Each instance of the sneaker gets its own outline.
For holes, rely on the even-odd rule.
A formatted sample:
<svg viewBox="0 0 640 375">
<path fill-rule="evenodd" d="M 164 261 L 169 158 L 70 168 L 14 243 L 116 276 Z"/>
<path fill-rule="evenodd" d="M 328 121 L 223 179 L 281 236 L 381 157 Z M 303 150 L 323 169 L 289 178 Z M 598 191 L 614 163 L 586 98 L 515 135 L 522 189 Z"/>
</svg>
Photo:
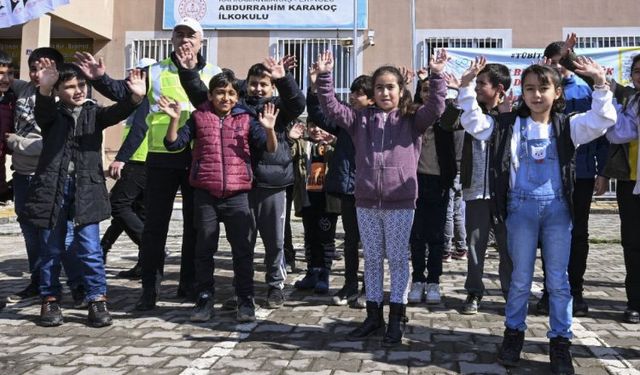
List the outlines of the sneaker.
<svg viewBox="0 0 640 375">
<path fill-rule="evenodd" d="M 39 296 L 39 286 L 32 282 L 22 290 L 16 293 L 11 295 L 6 298 L 6 302 L 12 303 L 16 303 L 24 300 L 34 298 Z"/>
<path fill-rule="evenodd" d="M 89 305 L 87 301 L 86 300 L 86 294 L 85 289 L 83 285 L 80 285 L 75 288 L 71 288 L 71 293 L 73 301 L 73 308 L 78 309 L 84 309 L 88 307 Z"/>
<path fill-rule="evenodd" d="M 346 284 L 337 292 L 336 292 L 332 298 L 332 303 L 337 306 L 344 306 L 354 301 L 358 298 L 358 287 L 357 283 L 355 284 Z"/>
<path fill-rule="evenodd" d="M 504 332 L 503 342 L 502 342 L 498 356 L 498 362 L 507 367 L 517 366 L 518 362 L 519 362 L 522 349 L 524 342 L 524 331 L 519 331 L 514 329 L 506 328 Z"/>
<path fill-rule="evenodd" d="M 237 315 L 237 321 L 242 322 L 252 322 L 256 320 L 255 313 L 255 306 L 254 301 L 252 297 L 246 297 L 239 301 Z"/>
<path fill-rule="evenodd" d="M 234 311 L 237 310 L 238 304 L 237 300 L 237 296 L 234 295 L 229 298 L 223 302 L 222 307 L 223 311 L 224 310 Z"/>
<path fill-rule="evenodd" d="M 555 337 L 550 340 L 549 352 L 550 360 L 551 374 L 571 375 L 575 374 L 572 362 L 572 358 L 570 350 L 571 343 L 567 338 L 561 337 Z"/>
<path fill-rule="evenodd" d="M 439 284 L 435 283 L 429 283 L 427 284 L 426 285 L 425 293 L 426 298 L 425 299 L 427 304 L 439 304 L 441 301 L 440 287 Z"/>
<path fill-rule="evenodd" d="M 624 313 L 624 322 L 627 323 L 632 324 L 636 324 L 640 323 L 640 313 L 636 310 L 631 309 L 627 309 Z"/>
<path fill-rule="evenodd" d="M 329 291 L 329 270 L 325 268 L 321 268 L 318 274 L 318 279 L 314 288 L 314 293 L 319 294 L 327 294 Z"/>
<path fill-rule="evenodd" d="M 63 322 L 63 318 L 60 306 L 58 300 L 53 297 L 47 297 L 42 301 L 39 323 L 42 326 L 47 327 L 60 326 Z"/>
<path fill-rule="evenodd" d="M 549 313 L 549 295 L 545 292 L 543 292 L 543 294 L 539 301 L 537 302 L 536 307 L 536 315 L 548 315 Z"/>
<path fill-rule="evenodd" d="M 443 256 L 442 262 L 445 263 L 451 263 L 452 261 L 452 256 L 451 252 L 446 252 L 448 253 L 444 253 Z"/>
<path fill-rule="evenodd" d="M 577 294 L 573 296 L 573 316 L 576 317 L 585 317 L 588 315 L 588 311 L 589 309 L 587 304 L 584 300 L 582 294 Z"/>
<path fill-rule="evenodd" d="M 459 260 L 467 260 L 467 250 L 465 249 L 460 249 L 462 250 L 457 250 L 451 255 L 452 259 Z"/>
<path fill-rule="evenodd" d="M 107 304 L 106 300 L 102 300 L 98 301 L 93 301 L 89 302 L 88 313 L 88 322 L 90 326 L 98 328 L 108 326 L 112 324 L 112 319 L 110 314 L 107 308 Z"/>
<path fill-rule="evenodd" d="M 464 303 L 463 307 L 461 311 L 461 314 L 468 315 L 472 315 L 477 314 L 479 305 L 481 298 L 481 297 L 473 294 L 469 294 L 466 299 Z"/>
<path fill-rule="evenodd" d="M 141 279 L 142 275 L 142 269 L 140 265 L 136 264 L 135 266 L 128 270 L 119 272 L 116 276 L 117 278 L 121 278 L 134 280 Z"/>
<path fill-rule="evenodd" d="M 206 322 L 211 319 L 214 311 L 214 300 L 211 294 L 206 292 L 199 293 L 199 295 L 195 305 L 190 315 L 190 321 L 195 322 Z"/>
<path fill-rule="evenodd" d="M 277 309 L 283 306 L 285 299 L 283 292 L 281 289 L 271 287 L 268 291 L 266 301 L 265 307 L 272 309 Z"/>
<path fill-rule="evenodd" d="M 366 292 L 364 287 L 363 287 L 358 295 L 358 296 L 354 302 L 352 303 L 350 307 L 355 308 L 362 309 L 366 308 Z"/>
<path fill-rule="evenodd" d="M 299 280 L 294 283 L 294 287 L 299 290 L 310 290 L 315 288 L 318 281 L 319 274 L 321 269 L 315 268 L 310 268 L 307 272 L 303 279 Z"/>
<path fill-rule="evenodd" d="M 143 288 L 142 294 L 135 306 L 135 310 L 140 311 L 146 311 L 154 309 L 156 307 L 157 293 L 153 290 L 149 288 Z"/>
<path fill-rule="evenodd" d="M 423 282 L 413 282 L 411 286 L 410 290 L 408 294 L 408 303 L 418 303 L 422 302 L 423 297 L 425 293 L 425 283 Z"/>
</svg>

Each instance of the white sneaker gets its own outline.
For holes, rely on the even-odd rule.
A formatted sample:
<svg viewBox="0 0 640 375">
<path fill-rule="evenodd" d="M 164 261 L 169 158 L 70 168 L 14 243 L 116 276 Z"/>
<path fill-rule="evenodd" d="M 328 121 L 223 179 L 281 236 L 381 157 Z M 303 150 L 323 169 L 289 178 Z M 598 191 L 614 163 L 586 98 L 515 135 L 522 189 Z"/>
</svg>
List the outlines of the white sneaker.
<svg viewBox="0 0 640 375">
<path fill-rule="evenodd" d="M 425 292 L 425 283 L 423 282 L 413 282 L 411 286 L 411 288 L 408 294 L 408 302 L 413 304 L 414 303 L 420 303 L 422 300 L 423 296 Z"/>
<path fill-rule="evenodd" d="M 428 283 L 426 286 L 425 294 L 426 298 L 426 303 L 429 304 L 439 304 L 441 301 L 440 288 L 439 284 L 435 283 Z"/>
</svg>

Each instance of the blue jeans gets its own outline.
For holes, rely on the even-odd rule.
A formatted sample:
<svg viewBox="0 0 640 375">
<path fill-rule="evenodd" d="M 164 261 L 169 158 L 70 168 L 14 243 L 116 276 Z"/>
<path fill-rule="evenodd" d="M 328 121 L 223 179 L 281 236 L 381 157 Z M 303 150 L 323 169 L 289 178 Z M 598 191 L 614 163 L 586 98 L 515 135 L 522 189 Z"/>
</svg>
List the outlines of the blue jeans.
<svg viewBox="0 0 640 375">
<path fill-rule="evenodd" d="M 29 266 L 29 271 L 31 274 L 31 282 L 39 286 L 40 270 L 41 263 L 40 258 L 40 244 L 39 229 L 35 226 L 23 218 L 27 195 L 29 186 L 33 177 L 32 175 L 25 175 L 14 173 L 13 176 L 15 210 L 25 242 Z M 78 287 L 82 282 L 82 275 L 78 266 L 78 260 L 71 252 L 63 252 L 61 261 L 67 275 L 68 285 L 72 289 Z M 68 229 L 65 242 L 67 249 L 73 238 L 73 231 Z M 69 222 L 68 227 L 73 229 L 73 223 Z"/>
<path fill-rule="evenodd" d="M 106 294 L 106 278 L 100 243 L 99 223 L 94 223 L 78 226 L 73 226 L 73 219 L 70 214 L 70 210 L 75 202 L 75 178 L 68 178 L 65 185 L 62 205 L 56 222 L 53 228 L 40 230 L 41 258 L 40 291 L 42 297 L 53 296 L 60 299 L 61 293 L 61 285 L 59 281 L 61 266 L 61 261 L 65 253 L 73 255 L 74 261 L 69 264 L 65 264 L 65 271 L 83 275 L 82 279 L 86 292 L 86 301 L 93 301 Z M 67 244 L 68 233 L 72 233 L 73 239 Z"/>
<path fill-rule="evenodd" d="M 508 201 L 506 225 L 507 231 L 508 252 L 513 262 L 513 270 L 505 312 L 506 318 L 505 327 L 522 331 L 526 330 L 526 319 L 530 292 L 534 270 L 538 241 L 540 240 L 543 255 L 545 259 L 546 285 L 550 298 L 550 329 L 547 334 L 548 338 L 561 336 L 571 339 L 572 303 L 567 271 L 570 254 L 572 222 L 567 202 L 562 198 L 551 196 L 539 196 L 535 197 L 510 194 Z"/>
</svg>

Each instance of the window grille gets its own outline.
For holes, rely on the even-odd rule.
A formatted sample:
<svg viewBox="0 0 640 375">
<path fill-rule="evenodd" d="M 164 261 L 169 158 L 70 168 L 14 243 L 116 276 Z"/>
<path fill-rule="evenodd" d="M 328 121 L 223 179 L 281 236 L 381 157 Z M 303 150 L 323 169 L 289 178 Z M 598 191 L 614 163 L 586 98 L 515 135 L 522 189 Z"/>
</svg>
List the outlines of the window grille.
<svg viewBox="0 0 640 375">
<path fill-rule="evenodd" d="M 354 79 L 350 62 L 353 43 L 351 38 L 288 38 L 286 39 L 281 39 L 277 41 L 277 57 L 281 58 L 286 55 L 292 55 L 296 57 L 297 61 L 297 66 L 292 72 L 301 90 L 306 93 L 308 86 L 308 68 L 317 60 L 317 56 L 321 53 L 328 50 L 332 51 L 334 58 L 334 70 L 333 74 L 335 89 L 336 93 L 341 100 L 348 101 L 349 90 L 350 84 Z"/>
<path fill-rule="evenodd" d="M 503 48 L 504 40 L 501 38 L 495 38 L 489 37 L 483 38 L 449 37 L 429 37 L 424 39 L 424 44 L 423 67 L 428 65 L 429 58 L 437 49 L 444 48 Z"/>
<path fill-rule="evenodd" d="M 152 58 L 160 61 L 167 58 L 173 50 L 173 45 L 170 38 L 160 38 L 158 39 L 141 39 L 133 40 L 129 48 L 128 58 L 126 64 L 126 70 L 130 69 L 135 66 L 138 60 L 142 58 Z M 205 37 L 202 41 L 201 53 L 207 61 L 208 41 Z"/>
<path fill-rule="evenodd" d="M 596 48 L 619 47 L 640 47 L 640 35 L 629 35 L 625 36 L 578 36 L 577 41 L 576 48 Z"/>
</svg>

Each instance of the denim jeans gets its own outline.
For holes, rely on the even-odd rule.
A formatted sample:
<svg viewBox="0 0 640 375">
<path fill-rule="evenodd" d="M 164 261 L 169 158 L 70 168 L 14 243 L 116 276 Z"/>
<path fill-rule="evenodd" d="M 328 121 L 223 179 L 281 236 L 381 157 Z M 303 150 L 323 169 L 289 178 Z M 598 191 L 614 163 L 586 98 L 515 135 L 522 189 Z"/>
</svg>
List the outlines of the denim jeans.
<svg viewBox="0 0 640 375">
<path fill-rule="evenodd" d="M 61 259 L 64 253 L 74 254 L 77 262 L 73 262 L 65 271 L 81 272 L 86 292 L 86 301 L 92 301 L 106 294 L 106 279 L 100 243 L 99 223 L 94 223 L 78 226 L 73 226 L 70 210 L 75 202 L 75 178 L 68 178 L 65 184 L 62 205 L 56 222 L 53 228 L 40 230 L 41 260 L 40 285 L 40 292 L 42 297 L 53 296 L 60 299 L 61 293 L 61 286 L 59 280 L 61 265 Z M 67 247 L 66 240 L 68 231 L 73 232 L 73 238 Z"/>
<path fill-rule="evenodd" d="M 460 182 L 460 175 L 458 174 L 455 179 L 453 185 L 449 190 L 449 201 L 447 209 L 445 228 L 445 253 L 450 253 L 453 251 L 467 251 L 467 236 L 465 224 L 465 214 L 466 204 L 462 197 L 462 186 Z"/>
<path fill-rule="evenodd" d="M 41 262 L 40 258 L 41 248 L 38 228 L 23 218 L 24 210 L 26 202 L 28 189 L 33 176 L 14 173 L 13 176 L 15 210 L 22 233 L 25 240 L 25 244 L 31 276 L 31 282 L 37 285 L 40 285 L 40 268 Z M 61 262 L 67 276 L 67 283 L 69 287 L 73 289 L 79 286 L 82 282 L 82 274 L 78 265 L 78 258 L 72 253 L 66 251 L 61 254 Z M 65 240 L 66 249 L 73 239 L 73 231 L 68 231 Z M 69 222 L 68 227 L 73 228 L 73 223 Z"/>
<path fill-rule="evenodd" d="M 508 328 L 526 331 L 526 319 L 530 292 L 534 270 L 538 241 L 540 241 L 546 269 L 546 287 L 550 296 L 550 329 L 546 335 L 550 338 L 561 336 L 571 339 L 572 307 L 572 299 L 569 286 L 567 270 L 570 256 L 572 222 L 567 202 L 563 198 L 551 196 L 547 199 L 541 196 L 535 197 L 510 194 L 508 202 L 506 226 L 507 232 L 508 251 L 513 263 L 513 270 L 505 314 L 506 318 L 505 324 Z"/>
</svg>

